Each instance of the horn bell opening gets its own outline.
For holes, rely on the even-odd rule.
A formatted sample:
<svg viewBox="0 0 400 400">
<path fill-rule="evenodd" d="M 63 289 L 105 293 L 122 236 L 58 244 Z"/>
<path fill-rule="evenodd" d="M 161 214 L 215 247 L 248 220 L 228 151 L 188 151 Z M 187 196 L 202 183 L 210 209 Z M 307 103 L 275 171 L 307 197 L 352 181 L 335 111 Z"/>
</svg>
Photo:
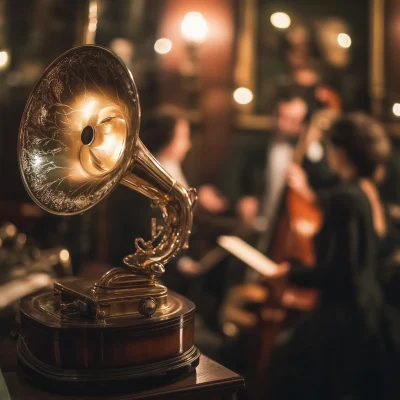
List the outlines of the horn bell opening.
<svg viewBox="0 0 400 400">
<path fill-rule="evenodd" d="M 137 90 L 131 74 L 122 61 L 113 53 L 107 49 L 97 46 L 81 46 L 68 51 L 52 63 L 43 74 L 30 95 L 20 125 L 18 146 L 20 170 L 25 187 L 32 198 L 39 206 L 49 212 L 60 215 L 72 215 L 81 213 L 89 209 L 108 196 L 132 165 L 137 148 L 140 119 L 140 106 Z"/>
</svg>

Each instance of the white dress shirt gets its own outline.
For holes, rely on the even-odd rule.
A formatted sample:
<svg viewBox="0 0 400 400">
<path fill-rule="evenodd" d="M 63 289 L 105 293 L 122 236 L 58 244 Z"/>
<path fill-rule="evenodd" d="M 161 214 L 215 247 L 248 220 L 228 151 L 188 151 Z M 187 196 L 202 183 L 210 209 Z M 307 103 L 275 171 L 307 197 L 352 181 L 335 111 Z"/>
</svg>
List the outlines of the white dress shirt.
<svg viewBox="0 0 400 400">
<path fill-rule="evenodd" d="M 262 206 L 262 214 L 266 221 L 268 227 L 276 212 L 279 205 L 279 201 L 285 187 L 287 180 L 287 170 L 292 160 L 294 149 L 288 142 L 275 142 L 268 151 L 267 157 L 266 180 L 264 200 Z"/>
</svg>

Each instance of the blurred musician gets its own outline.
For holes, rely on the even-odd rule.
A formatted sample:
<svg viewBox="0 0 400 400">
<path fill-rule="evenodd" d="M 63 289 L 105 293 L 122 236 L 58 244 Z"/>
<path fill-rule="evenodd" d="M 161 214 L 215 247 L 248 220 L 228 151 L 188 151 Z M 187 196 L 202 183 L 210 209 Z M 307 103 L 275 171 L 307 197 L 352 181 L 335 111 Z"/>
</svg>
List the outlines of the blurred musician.
<svg viewBox="0 0 400 400">
<path fill-rule="evenodd" d="M 266 222 L 267 228 L 279 208 L 279 201 L 287 181 L 287 176 L 290 171 L 294 174 L 298 171 L 291 166 L 295 146 L 300 136 L 306 131 L 309 114 L 308 105 L 305 100 L 292 91 L 288 91 L 281 96 L 277 106 L 276 127 L 275 131 L 258 138 L 257 142 L 247 148 L 238 148 L 227 166 L 223 184 L 223 191 L 230 197 L 232 204 L 236 204 L 237 212 L 244 222 L 249 225 L 256 224 L 259 220 Z M 311 138 L 303 163 L 303 167 L 307 174 L 311 186 L 316 190 L 327 188 L 336 183 L 336 179 L 330 171 L 327 164 L 324 149 L 319 138 Z"/>
<path fill-rule="evenodd" d="M 316 250 L 316 267 L 308 268 L 297 265 L 281 264 L 280 271 L 287 281 L 302 286 L 318 288 L 320 293 L 318 304 L 294 329 L 284 334 L 278 342 L 269 365 L 268 388 L 266 399 L 294 399 L 300 392 L 303 398 L 322 399 L 374 399 L 399 398 L 394 386 L 397 373 L 399 322 L 397 314 L 386 303 L 377 277 L 378 261 L 391 245 L 390 227 L 378 191 L 376 183 L 389 156 L 390 143 L 380 125 L 366 115 L 353 114 L 339 119 L 331 127 L 328 137 L 328 157 L 330 167 L 337 175 L 341 183 L 327 195 L 317 199 L 306 178 L 300 182 L 289 177 L 289 186 L 320 203 L 324 216 L 323 226 L 315 238 Z M 268 292 L 257 286 L 257 298 L 268 298 Z M 237 315 L 228 309 L 231 320 Z M 248 318 L 248 325 L 254 322 Z"/>
</svg>

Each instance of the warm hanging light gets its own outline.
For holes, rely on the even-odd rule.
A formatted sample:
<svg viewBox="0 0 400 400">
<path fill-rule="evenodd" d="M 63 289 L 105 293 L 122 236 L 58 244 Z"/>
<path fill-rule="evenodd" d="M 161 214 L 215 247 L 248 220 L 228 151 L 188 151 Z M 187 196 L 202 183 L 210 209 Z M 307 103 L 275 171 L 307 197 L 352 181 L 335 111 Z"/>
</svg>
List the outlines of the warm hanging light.
<svg viewBox="0 0 400 400">
<path fill-rule="evenodd" d="M 350 47 L 352 43 L 351 38 L 348 34 L 344 33 L 339 33 L 337 39 L 339 46 L 341 46 L 343 48 L 348 48 Z"/>
<path fill-rule="evenodd" d="M 270 18 L 270 20 L 273 26 L 280 29 L 285 29 L 289 27 L 291 23 L 291 19 L 288 14 L 281 12 L 277 12 L 273 14 L 272 14 Z"/>
<path fill-rule="evenodd" d="M 233 95 L 234 99 L 237 103 L 242 105 L 249 104 L 253 99 L 253 94 L 251 90 L 247 88 L 243 87 L 240 87 L 235 90 Z"/>
<path fill-rule="evenodd" d="M 172 48 L 172 41 L 166 38 L 161 38 L 157 40 L 154 45 L 154 50 L 159 54 L 166 54 L 170 52 Z"/>
<path fill-rule="evenodd" d="M 181 31 L 184 38 L 187 42 L 201 43 L 205 41 L 208 31 L 208 26 L 207 22 L 201 13 L 197 12 L 188 12 L 185 16 L 181 24 Z"/>
</svg>

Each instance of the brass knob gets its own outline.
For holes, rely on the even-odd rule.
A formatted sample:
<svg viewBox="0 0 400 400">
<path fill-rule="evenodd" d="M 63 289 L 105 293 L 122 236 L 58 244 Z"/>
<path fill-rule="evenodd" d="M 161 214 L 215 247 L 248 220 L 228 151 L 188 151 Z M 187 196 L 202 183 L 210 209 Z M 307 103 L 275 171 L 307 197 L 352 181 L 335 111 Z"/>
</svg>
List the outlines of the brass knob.
<svg viewBox="0 0 400 400">
<path fill-rule="evenodd" d="M 139 308 L 138 310 L 140 314 L 146 317 L 150 317 L 156 312 L 157 308 L 157 303 L 156 301 L 153 297 L 149 296 L 148 297 L 144 297 L 140 300 L 139 304 Z"/>
</svg>

